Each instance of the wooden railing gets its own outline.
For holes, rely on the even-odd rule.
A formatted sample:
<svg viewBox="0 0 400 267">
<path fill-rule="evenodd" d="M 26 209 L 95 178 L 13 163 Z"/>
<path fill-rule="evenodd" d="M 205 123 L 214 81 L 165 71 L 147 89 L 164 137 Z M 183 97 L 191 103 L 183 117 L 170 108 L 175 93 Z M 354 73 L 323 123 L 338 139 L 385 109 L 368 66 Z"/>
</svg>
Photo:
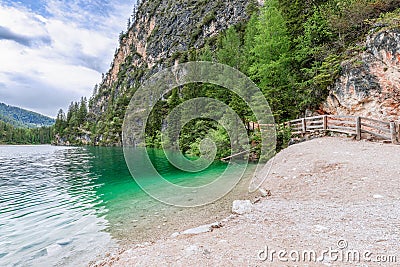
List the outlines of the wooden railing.
<svg viewBox="0 0 400 267">
<path fill-rule="evenodd" d="M 395 144 L 399 144 L 400 140 L 400 122 L 387 122 L 364 117 L 346 116 L 323 115 L 321 116 L 309 117 L 290 121 L 285 123 L 285 127 L 290 127 L 293 135 L 304 135 L 315 132 L 331 132 L 342 133 L 355 136 L 357 140 L 361 140 L 365 134 L 367 134 L 377 139 L 390 141 Z"/>
</svg>

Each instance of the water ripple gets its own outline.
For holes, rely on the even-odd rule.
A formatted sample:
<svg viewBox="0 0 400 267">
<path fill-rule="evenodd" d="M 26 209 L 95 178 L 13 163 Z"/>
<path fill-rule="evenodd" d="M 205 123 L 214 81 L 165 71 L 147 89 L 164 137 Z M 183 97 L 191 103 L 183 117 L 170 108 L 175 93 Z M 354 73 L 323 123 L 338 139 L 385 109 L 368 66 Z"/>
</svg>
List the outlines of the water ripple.
<svg viewBox="0 0 400 267">
<path fill-rule="evenodd" d="M 103 202 L 95 191 L 102 185 L 97 183 L 97 177 L 90 172 L 92 156 L 83 148 L 65 148 L 46 146 L 0 146 L 0 266 L 26 266 L 55 265 L 73 265 L 77 262 L 82 262 L 96 256 L 98 247 L 105 247 L 106 243 L 112 244 L 110 236 L 103 231 L 107 226 L 107 222 L 104 218 L 97 216 L 96 207 L 101 206 Z M 85 250 L 85 260 L 82 259 L 81 250 Z"/>
</svg>

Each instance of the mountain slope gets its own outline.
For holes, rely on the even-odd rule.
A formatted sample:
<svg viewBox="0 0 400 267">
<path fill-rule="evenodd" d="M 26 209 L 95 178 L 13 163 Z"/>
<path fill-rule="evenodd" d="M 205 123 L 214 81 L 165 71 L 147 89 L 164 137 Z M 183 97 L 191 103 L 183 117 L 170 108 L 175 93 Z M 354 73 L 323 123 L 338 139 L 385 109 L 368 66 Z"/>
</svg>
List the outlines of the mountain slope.
<svg viewBox="0 0 400 267">
<path fill-rule="evenodd" d="M 178 63 L 194 60 L 194 56 L 200 48 L 204 47 L 206 43 L 215 43 L 218 35 L 230 26 L 244 23 L 250 18 L 249 14 L 259 6 L 255 0 L 211 1 L 192 1 L 159 0 L 155 1 L 142 1 L 138 7 L 134 22 L 126 33 L 120 33 L 120 46 L 117 50 L 109 72 L 105 75 L 103 80 L 96 90 L 89 103 L 89 112 L 96 124 L 96 138 L 104 144 L 121 144 L 121 128 L 126 106 L 140 83 L 152 74 L 160 70 Z"/>
<path fill-rule="evenodd" d="M 60 112 L 56 134 L 59 143 L 105 145 L 121 145 L 122 134 L 121 130 L 126 108 L 131 98 L 144 80 L 153 74 L 167 67 L 190 61 L 210 61 L 229 65 L 246 74 L 260 88 L 270 105 L 277 123 L 304 116 L 315 111 L 325 113 L 342 113 L 341 106 L 346 106 L 346 99 L 354 88 L 359 98 L 363 88 L 370 89 L 377 83 L 368 77 L 382 76 L 382 88 L 386 86 L 388 90 L 383 93 L 371 94 L 372 98 L 390 98 L 396 101 L 385 101 L 388 110 L 381 114 L 394 114 L 393 110 L 398 110 L 397 83 L 389 83 L 385 80 L 398 80 L 398 64 L 391 62 L 377 62 L 385 57 L 397 59 L 399 53 L 393 51 L 399 38 L 387 38 L 398 31 L 399 12 L 394 12 L 400 5 L 400 0 L 317 0 L 313 1 L 263 0 L 198 1 L 190 0 L 144 0 L 134 10 L 133 22 L 129 21 L 127 31 L 120 34 L 120 43 L 109 71 L 103 75 L 101 83 L 95 86 L 86 111 L 86 101 L 72 104 L 67 114 Z M 168 126 L 167 115 L 178 104 L 193 98 L 204 97 L 217 99 L 234 109 L 244 122 L 255 121 L 254 117 L 246 104 L 235 96 L 218 88 L 205 85 L 192 84 L 183 86 L 164 96 L 157 102 L 146 125 L 146 144 L 157 147 L 160 143 L 162 130 Z M 187 128 L 182 130 L 183 151 L 198 152 L 196 143 L 206 132 L 227 145 L 229 140 L 225 133 L 215 125 L 202 121 L 197 126 L 194 120 Z M 331 92 L 338 100 L 326 108 L 321 106 Z M 395 23 L 388 25 L 379 20 L 383 15 L 393 17 Z M 388 36 L 380 34 L 376 39 L 374 31 L 388 27 Z M 371 47 L 365 40 L 377 40 Z M 252 144 L 257 144 L 257 137 L 255 133 Z M 354 110 L 360 115 L 360 109 L 356 106 Z M 375 73 L 365 78 L 370 70 Z M 384 43 L 392 40 L 393 44 L 388 45 Z M 364 105 L 368 112 L 372 107 Z M 340 87 L 340 81 L 346 85 Z M 357 102 L 363 105 L 365 100 Z"/>
<path fill-rule="evenodd" d="M 252 12 L 258 8 L 257 0 L 206 1 L 144 0 L 134 10 L 133 22 L 128 24 L 129 28 L 120 34 L 120 47 L 116 49 L 114 59 L 108 72 L 103 75 L 101 83 L 95 86 L 93 95 L 89 101 L 89 109 L 86 125 L 69 127 L 60 135 L 62 140 L 67 140 L 71 143 L 89 143 L 97 145 L 121 145 L 121 129 L 126 107 L 130 99 L 143 80 L 158 71 L 177 63 L 193 60 L 193 56 L 206 44 L 215 45 L 219 34 L 233 25 L 245 24 L 249 19 Z M 68 126 L 72 116 L 65 115 Z"/>
<path fill-rule="evenodd" d="M 54 124 L 55 120 L 46 116 L 30 111 L 17 107 L 8 105 L 0 102 L 0 121 L 8 123 L 16 127 L 27 128 L 34 128 L 44 126 L 51 126 Z"/>
</svg>

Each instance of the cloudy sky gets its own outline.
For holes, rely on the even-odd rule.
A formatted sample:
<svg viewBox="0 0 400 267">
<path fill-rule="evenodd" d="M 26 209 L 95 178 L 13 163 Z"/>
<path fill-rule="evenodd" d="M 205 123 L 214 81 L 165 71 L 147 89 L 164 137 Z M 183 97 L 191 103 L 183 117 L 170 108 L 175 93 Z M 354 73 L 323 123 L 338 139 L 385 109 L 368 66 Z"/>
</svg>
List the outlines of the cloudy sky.
<svg viewBox="0 0 400 267">
<path fill-rule="evenodd" d="M 0 0 L 0 102 L 21 107 L 47 115 L 55 117 L 59 108 L 67 109 L 69 102 L 79 100 L 81 96 L 89 97 L 95 84 L 100 82 L 102 73 L 108 70 L 118 43 L 118 36 L 121 31 L 126 29 L 127 21 L 132 12 L 135 0 L 22 0 L 18 1 Z"/>
</svg>

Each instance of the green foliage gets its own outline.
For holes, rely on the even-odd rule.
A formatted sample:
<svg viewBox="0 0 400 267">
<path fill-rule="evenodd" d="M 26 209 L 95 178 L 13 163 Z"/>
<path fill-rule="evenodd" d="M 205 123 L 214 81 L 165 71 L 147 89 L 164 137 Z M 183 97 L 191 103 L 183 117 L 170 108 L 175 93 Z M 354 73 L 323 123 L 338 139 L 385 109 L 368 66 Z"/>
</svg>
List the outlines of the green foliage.
<svg viewBox="0 0 400 267">
<path fill-rule="evenodd" d="M 211 23 L 211 21 L 212 21 L 216 19 L 216 16 L 215 11 L 213 11 L 207 14 L 206 15 L 203 19 L 202 23 L 203 25 L 207 25 Z"/>
<path fill-rule="evenodd" d="M 34 128 L 44 126 L 51 126 L 55 123 L 54 119 L 48 117 L 37 113 L 1 103 L 0 104 L 0 121 L 8 123 L 16 127 L 21 127 Z"/>
<path fill-rule="evenodd" d="M 49 127 L 31 128 L 32 129 L 24 128 L 17 128 L 10 124 L 0 121 L 0 144 L 49 144 L 52 142 L 53 134 L 53 128 Z"/>
<path fill-rule="evenodd" d="M 61 109 L 60 109 L 57 115 L 56 121 L 54 127 L 54 132 L 59 134 L 62 136 L 64 135 L 64 131 L 67 126 L 67 120 L 64 111 Z"/>
<path fill-rule="evenodd" d="M 90 124 L 87 122 L 88 118 L 87 102 L 86 98 L 82 97 L 80 102 L 72 102 L 69 107 L 68 111 L 66 116 L 62 109 L 59 110 L 54 127 L 54 133 L 58 138 L 62 138 L 68 141 L 72 144 L 80 144 L 77 137 L 84 135 L 90 128 Z"/>
<path fill-rule="evenodd" d="M 215 144 L 217 148 L 217 152 L 216 157 L 218 158 L 222 158 L 227 156 L 231 154 L 231 150 L 230 148 L 231 146 L 229 137 L 227 131 L 221 126 L 219 126 L 216 130 L 212 130 L 208 133 L 207 137 L 211 139 Z"/>
<path fill-rule="evenodd" d="M 88 112 L 87 107 L 87 102 L 86 98 L 82 97 L 79 105 L 79 109 L 77 111 L 77 120 L 79 125 L 83 125 L 86 120 Z"/>
<path fill-rule="evenodd" d="M 249 76 L 251 76 L 249 72 L 250 68 L 256 60 L 256 56 L 254 52 L 254 48 L 256 44 L 255 36 L 257 36 L 259 32 L 258 31 L 258 14 L 254 14 L 250 19 L 245 30 L 242 50 L 243 58 L 242 69 L 240 70 Z"/>
<path fill-rule="evenodd" d="M 308 109 L 316 109 L 326 97 L 329 88 L 340 75 L 342 61 L 349 58 L 347 51 L 359 53 L 365 48 L 359 42 L 371 28 L 375 19 L 381 17 L 378 21 L 387 24 L 397 22 L 398 14 L 381 16 L 384 12 L 392 11 L 399 6 L 400 0 L 318 0 L 308 1 L 270 0 L 261 8 L 255 5 L 256 1 L 252 0 L 247 7 L 247 13 L 251 15 L 250 19 L 232 26 L 222 33 L 205 40 L 200 40 L 207 25 L 216 19 L 216 11 L 204 15 L 202 8 L 207 2 L 203 1 L 182 1 L 179 5 L 190 5 L 200 12 L 193 14 L 193 24 L 189 35 L 182 37 L 187 40 L 188 48 L 177 51 L 175 44 L 183 40 L 178 37 L 171 45 L 172 56 L 164 61 L 157 62 L 156 67 L 166 67 L 178 61 L 181 63 L 194 60 L 213 61 L 229 65 L 245 73 L 259 86 L 270 105 L 277 122 L 283 122 L 300 116 Z M 200 156 L 200 144 L 206 137 L 217 143 L 218 157 L 227 156 L 231 153 L 244 149 L 241 136 L 234 137 L 235 148 L 230 149 L 231 140 L 224 129 L 214 121 L 204 119 L 192 120 L 182 128 L 178 117 L 186 114 L 176 114 L 167 120 L 168 113 L 183 101 L 199 97 L 209 97 L 221 101 L 233 109 L 244 123 L 255 121 L 254 115 L 244 101 L 230 91 L 211 84 L 189 84 L 175 89 L 158 102 L 149 117 L 146 130 L 146 142 L 148 146 L 161 147 L 161 140 L 170 145 L 171 137 L 180 131 L 179 144 L 183 152 Z M 132 95 L 140 84 L 154 69 L 149 71 L 150 66 L 134 67 L 133 61 L 144 60 L 134 51 L 121 65 L 117 78 L 111 85 L 103 83 L 95 88 L 93 96 L 89 101 L 90 113 L 86 107 L 86 99 L 81 99 L 80 103 L 72 103 L 66 115 L 59 111 L 54 131 L 72 142 L 86 133 L 91 132 L 92 143 L 103 145 L 121 144 L 121 129 L 126 108 Z M 148 6 L 149 14 L 162 11 L 172 22 L 178 14 L 167 13 L 174 4 L 170 2 L 167 8 L 161 11 L 157 9 L 159 1 L 153 2 L 149 1 L 142 5 Z M 260 153 L 260 132 L 247 130 L 253 153 Z M 289 134 L 288 129 L 277 129 L 278 150 L 284 148 L 288 142 Z M 157 24 L 150 38 L 153 43 L 162 41 L 161 30 Z M 206 108 L 212 111 L 216 118 L 230 121 L 222 113 L 220 114 L 209 104 Z M 214 1 L 214 8 L 224 7 L 223 1 Z M 162 130 L 166 125 L 170 126 L 167 135 L 162 137 Z M 121 40 L 126 37 L 126 33 L 121 33 Z M 198 108 L 193 103 L 192 110 Z M 95 103 L 102 103 L 99 108 Z"/>
<path fill-rule="evenodd" d="M 289 142 L 291 138 L 291 129 L 287 127 L 284 127 L 279 125 L 277 126 L 277 130 L 276 139 L 277 137 L 276 148 L 277 152 L 278 152 L 288 147 Z"/>
<path fill-rule="evenodd" d="M 226 32 L 221 38 L 220 41 L 219 48 L 216 53 L 218 62 L 228 65 L 237 69 L 240 69 L 240 65 L 242 61 L 241 46 L 241 41 L 237 32 L 234 27 L 230 27 Z"/>
<path fill-rule="evenodd" d="M 296 93 L 293 89 L 293 81 L 295 78 L 293 73 L 291 73 L 291 68 L 293 60 L 291 50 L 291 40 L 287 29 L 285 20 L 280 10 L 278 1 L 272 0 L 262 9 L 256 24 L 251 25 L 257 29 L 250 32 L 256 32 L 253 42 L 254 46 L 250 48 L 255 58 L 249 68 L 250 77 L 257 83 L 269 102 L 277 121 L 283 120 L 284 118 L 293 117 L 296 109 L 293 105 L 295 103 Z"/>
<path fill-rule="evenodd" d="M 329 26 L 329 23 L 327 19 L 324 15 L 319 9 L 315 7 L 314 12 L 305 22 L 303 28 L 304 26 L 304 33 L 303 38 L 300 38 L 301 42 L 299 48 L 307 49 L 309 54 L 311 54 L 318 51 L 318 46 L 323 45 L 323 44 L 331 41 L 334 35 L 332 31 Z"/>
<path fill-rule="evenodd" d="M 349 4 L 341 6 L 338 0 L 304 2 L 300 1 L 273 0 L 266 2 L 265 6 L 253 14 L 247 24 L 232 26 L 219 36 L 214 46 L 206 45 L 199 50 L 191 50 L 174 54 L 173 58 L 183 62 L 192 60 L 215 61 L 232 66 L 249 75 L 254 82 L 261 88 L 271 107 L 277 122 L 282 122 L 297 117 L 307 109 L 316 108 L 325 99 L 328 92 L 327 88 L 334 83 L 340 73 L 340 64 L 344 57 L 338 44 L 339 35 L 345 36 L 345 43 L 351 43 L 354 37 L 347 38 L 355 33 L 352 27 L 345 26 L 338 30 L 338 14 L 351 13 L 357 9 L 365 13 L 355 15 L 364 19 L 372 14 L 359 7 L 361 3 L 365 4 L 367 0 L 353 1 Z M 240 117 L 245 124 L 255 119 L 246 103 L 235 94 L 225 89 L 212 85 L 201 85 L 191 84 L 175 90 L 167 97 L 166 109 L 156 108 L 150 119 L 147 144 L 156 146 L 160 145 L 160 135 L 161 125 L 169 111 L 183 101 L 202 96 L 218 99 L 231 107 Z M 229 136 L 217 125 L 206 120 L 196 120 L 188 123 L 181 132 L 179 143 L 182 151 L 199 156 L 201 139 L 209 138 L 216 142 L 218 149 L 218 156 L 231 154 Z M 284 148 L 287 144 L 290 136 L 287 129 L 278 129 L 277 134 L 278 149 Z M 249 135 L 254 151 L 258 151 L 259 141 L 259 133 L 249 131 Z M 182 125 L 176 124 L 178 118 L 171 118 L 167 123 L 175 135 Z M 196 39 L 201 31 L 199 26 L 192 34 L 192 39 Z M 212 15 L 205 17 L 202 23 L 208 23 Z M 215 116 L 223 118 L 224 114 L 218 114 L 214 111 Z M 378 1 L 368 1 L 369 4 Z M 208 107 L 211 111 L 214 107 Z"/>
</svg>

